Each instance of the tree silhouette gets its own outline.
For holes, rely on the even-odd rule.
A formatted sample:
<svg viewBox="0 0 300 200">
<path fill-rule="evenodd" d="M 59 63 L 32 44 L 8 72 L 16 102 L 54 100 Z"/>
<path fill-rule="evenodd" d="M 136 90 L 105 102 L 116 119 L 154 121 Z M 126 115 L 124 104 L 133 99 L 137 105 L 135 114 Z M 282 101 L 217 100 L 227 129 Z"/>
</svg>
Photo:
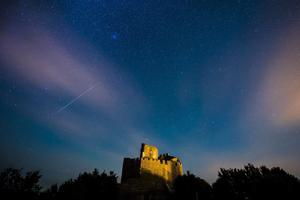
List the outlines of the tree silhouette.
<svg viewBox="0 0 300 200">
<path fill-rule="evenodd" d="M 189 171 L 185 175 L 177 177 L 174 182 L 175 198 L 175 199 L 186 200 L 198 200 L 200 199 L 205 200 L 212 199 L 212 187 L 204 180 L 200 178 L 195 176 L 194 174 L 190 174 Z"/>
<path fill-rule="evenodd" d="M 71 179 L 62 184 L 59 188 L 57 192 L 57 198 L 60 199 L 112 199 L 116 199 L 118 194 L 118 187 L 117 178 L 116 174 L 111 171 L 109 174 L 102 172 L 100 175 L 97 169 L 90 173 L 86 172 L 78 176 L 76 180 Z"/>
<path fill-rule="evenodd" d="M 247 199 L 251 200 L 262 199 L 299 199 L 300 188 L 300 184 L 299 180 L 295 177 L 289 174 L 282 169 L 277 167 L 270 169 L 264 166 L 258 167 L 253 166 L 252 164 L 247 164 L 249 165 L 244 166 L 244 169 L 220 169 L 220 172 L 218 174 L 219 178 L 217 180 L 213 185 L 213 188 L 216 199 L 227 199 L 236 200 Z"/>
<path fill-rule="evenodd" d="M 27 172 L 25 176 L 22 175 L 22 169 L 16 169 L 8 168 L 1 172 L 0 177 L 0 189 L 1 199 L 7 199 L 24 198 L 37 199 L 40 191 L 41 190 L 41 186 L 39 185 L 39 181 L 41 177 L 41 176 L 38 171 L 33 171 Z"/>
<path fill-rule="evenodd" d="M 58 198 L 58 185 L 56 184 L 52 185 L 51 184 L 50 188 L 49 188 L 45 191 L 40 194 L 40 199 L 45 200 L 53 200 Z"/>
<path fill-rule="evenodd" d="M 206 200 L 210 199 L 223 200 L 236 200 L 287 199 L 300 199 L 300 181 L 294 176 L 289 174 L 279 167 L 268 168 L 264 166 L 258 167 L 249 164 L 240 169 L 220 169 L 217 180 L 212 187 L 204 180 L 188 172 L 184 175 L 176 178 L 173 184 L 174 192 L 171 196 L 169 192 L 164 193 L 164 191 L 169 191 L 169 187 L 164 188 L 167 190 L 158 191 L 160 187 L 152 187 L 160 185 L 161 177 L 147 176 L 136 182 L 129 182 L 120 186 L 117 182 L 117 175 L 113 172 L 106 173 L 105 171 L 101 173 L 96 169 L 91 172 L 85 172 L 81 174 L 75 179 L 68 180 L 59 186 L 57 184 L 53 185 L 48 189 L 42 192 L 39 183 L 41 176 L 38 171 L 32 171 L 22 174 L 22 169 L 14 169 L 10 168 L 6 169 L 0 173 L 0 199 L 23 199 L 60 200 L 69 199 L 74 200 L 91 199 L 108 199 L 112 200 L 121 199 L 140 199 L 139 197 L 146 199 L 160 199 L 165 198 L 179 200 Z M 120 195 L 123 189 L 126 193 Z"/>
</svg>

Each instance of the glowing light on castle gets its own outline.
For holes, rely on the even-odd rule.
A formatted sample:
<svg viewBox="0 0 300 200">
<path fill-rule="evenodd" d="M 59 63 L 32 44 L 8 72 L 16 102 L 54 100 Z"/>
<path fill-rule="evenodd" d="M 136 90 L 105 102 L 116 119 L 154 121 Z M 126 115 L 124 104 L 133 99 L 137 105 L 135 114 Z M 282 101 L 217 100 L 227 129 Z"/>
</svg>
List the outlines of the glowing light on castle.
<svg viewBox="0 0 300 200">
<path fill-rule="evenodd" d="M 125 183 L 134 179 L 139 180 L 144 184 L 148 185 L 153 181 L 157 183 L 159 182 L 163 184 L 161 185 L 167 184 L 168 187 L 171 187 L 174 180 L 177 176 L 182 175 L 183 171 L 182 164 L 180 160 L 176 157 L 168 154 L 163 154 L 159 155 L 158 150 L 155 146 L 153 146 L 146 144 L 142 144 L 141 148 L 140 157 L 138 158 L 124 158 L 123 165 L 121 182 Z"/>
</svg>

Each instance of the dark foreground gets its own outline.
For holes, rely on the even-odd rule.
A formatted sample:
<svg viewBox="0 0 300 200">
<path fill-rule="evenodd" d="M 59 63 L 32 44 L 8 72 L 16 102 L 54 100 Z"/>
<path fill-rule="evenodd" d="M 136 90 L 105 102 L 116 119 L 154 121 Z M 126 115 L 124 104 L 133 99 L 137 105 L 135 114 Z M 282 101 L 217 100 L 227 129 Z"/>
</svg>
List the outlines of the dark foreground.
<svg viewBox="0 0 300 200">
<path fill-rule="evenodd" d="M 122 199 L 139 199 L 143 200 L 150 199 L 198 200 L 219 199 L 237 200 L 276 199 L 300 199 L 300 180 L 294 176 L 289 174 L 279 167 L 269 168 L 263 166 L 258 167 L 248 164 L 242 169 L 220 169 L 216 182 L 211 185 L 204 180 L 188 172 L 184 175 L 176 178 L 172 188 L 168 188 L 167 192 L 157 193 L 154 191 L 149 191 L 148 193 L 136 195 L 132 194 L 129 196 L 123 194 L 122 187 L 117 181 L 117 175 L 112 172 L 108 173 L 102 172 L 100 174 L 96 168 L 93 172 L 85 172 L 81 174 L 75 179 L 68 180 L 59 186 L 56 184 L 47 189 L 42 189 L 39 183 L 41 175 L 38 171 L 34 171 L 23 174 L 22 170 L 9 168 L 2 171 L 0 177 L 0 199 L 31 199 L 35 200 L 43 199 L 47 200 L 66 199 L 74 200 L 89 199 L 107 199 L 111 200 Z"/>
</svg>

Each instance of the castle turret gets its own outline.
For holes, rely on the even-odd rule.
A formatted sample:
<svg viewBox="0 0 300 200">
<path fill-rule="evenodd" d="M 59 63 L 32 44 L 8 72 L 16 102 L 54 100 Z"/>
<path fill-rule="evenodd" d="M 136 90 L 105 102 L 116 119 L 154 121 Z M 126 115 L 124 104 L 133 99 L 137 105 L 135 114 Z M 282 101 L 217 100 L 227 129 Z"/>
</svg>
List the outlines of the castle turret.
<svg viewBox="0 0 300 200">
<path fill-rule="evenodd" d="M 143 143 L 142 144 L 140 156 L 141 159 L 144 158 L 158 159 L 158 150 L 155 146 L 151 146 L 147 144 Z"/>
<path fill-rule="evenodd" d="M 135 159 L 131 158 L 124 158 L 121 182 L 123 183 L 131 179 L 139 179 L 146 183 L 146 179 L 151 181 L 155 180 L 166 183 L 167 185 L 171 187 L 173 182 L 175 178 L 183 173 L 182 164 L 178 158 L 168 154 L 164 154 L 158 155 L 158 149 L 154 146 L 149 145 L 143 143 L 141 147 L 140 153 L 140 157 Z"/>
</svg>

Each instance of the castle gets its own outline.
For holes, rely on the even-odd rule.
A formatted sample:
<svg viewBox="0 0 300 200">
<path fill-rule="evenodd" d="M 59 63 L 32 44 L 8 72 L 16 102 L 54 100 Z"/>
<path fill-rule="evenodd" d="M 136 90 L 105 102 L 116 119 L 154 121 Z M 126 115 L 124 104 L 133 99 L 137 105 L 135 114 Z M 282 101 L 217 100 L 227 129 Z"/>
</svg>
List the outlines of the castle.
<svg viewBox="0 0 300 200">
<path fill-rule="evenodd" d="M 164 187 L 169 189 L 167 190 L 171 190 L 173 181 L 177 176 L 182 175 L 183 171 L 181 161 L 177 157 L 171 156 L 167 154 L 163 154 L 159 155 L 158 150 L 155 146 L 151 146 L 143 143 L 141 147 L 140 156 L 139 158 L 124 158 L 122 172 L 121 184 L 131 190 L 141 191 L 143 192 L 151 190 L 159 190 L 164 188 Z"/>
</svg>

